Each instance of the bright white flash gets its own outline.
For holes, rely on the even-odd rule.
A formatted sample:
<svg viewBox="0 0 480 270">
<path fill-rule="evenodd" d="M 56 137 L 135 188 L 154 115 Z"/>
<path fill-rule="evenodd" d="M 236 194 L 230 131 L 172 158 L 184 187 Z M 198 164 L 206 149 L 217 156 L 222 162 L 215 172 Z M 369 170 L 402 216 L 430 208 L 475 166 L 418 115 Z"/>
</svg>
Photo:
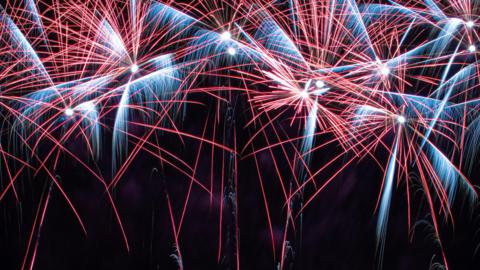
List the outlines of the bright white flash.
<svg viewBox="0 0 480 270">
<path fill-rule="evenodd" d="M 65 109 L 64 114 L 67 116 L 72 116 L 74 112 L 74 110 L 70 108 L 66 108 L 68 109 Z"/>
<path fill-rule="evenodd" d="M 139 69 L 138 65 L 134 64 L 130 67 L 130 71 L 133 73 L 136 73 Z"/>
<path fill-rule="evenodd" d="M 300 92 L 300 95 L 302 99 L 305 99 L 309 97 L 309 95 L 308 91 L 303 90 L 303 91 Z"/>
<path fill-rule="evenodd" d="M 473 53 L 474 51 L 475 53 L 476 49 L 475 45 L 471 45 L 468 47 L 468 51 Z"/>
<path fill-rule="evenodd" d="M 469 20 L 471 21 L 466 22 L 466 26 L 469 28 L 475 27 L 473 26 L 475 25 L 473 21 Z"/>
<path fill-rule="evenodd" d="M 404 116 L 400 115 L 398 116 L 397 117 L 397 122 L 400 124 L 404 124 L 406 122 L 406 118 Z"/>
<path fill-rule="evenodd" d="M 318 88 L 323 88 L 325 87 L 325 83 L 323 81 L 319 80 L 318 79 L 315 83 L 315 86 Z"/>
<path fill-rule="evenodd" d="M 226 31 L 222 33 L 221 36 L 221 40 L 222 40 L 226 41 L 231 39 L 231 33 L 227 31 Z"/>
<path fill-rule="evenodd" d="M 232 47 L 230 47 L 227 49 L 227 53 L 233 56 L 234 55 L 236 54 L 236 49 Z"/>
<path fill-rule="evenodd" d="M 381 74 L 385 76 L 389 74 L 390 74 L 390 70 L 386 65 L 382 65 L 380 68 L 380 70 L 379 70 Z"/>
<path fill-rule="evenodd" d="M 80 109 L 84 111 L 91 112 L 89 111 L 93 111 L 95 110 L 95 106 L 94 102 L 90 101 L 85 101 L 87 102 L 84 102 L 79 105 L 78 104 L 78 109 Z"/>
</svg>

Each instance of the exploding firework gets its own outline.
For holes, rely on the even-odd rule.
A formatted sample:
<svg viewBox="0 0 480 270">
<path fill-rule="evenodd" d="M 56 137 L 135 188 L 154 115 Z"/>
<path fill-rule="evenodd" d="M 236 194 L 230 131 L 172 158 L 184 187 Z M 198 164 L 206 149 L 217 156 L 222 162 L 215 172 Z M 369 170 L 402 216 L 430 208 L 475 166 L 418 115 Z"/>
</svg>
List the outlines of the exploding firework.
<svg viewBox="0 0 480 270">
<path fill-rule="evenodd" d="M 467 176 L 475 172 L 477 143 L 480 130 L 478 117 L 477 4 L 469 1 L 414 1 L 383 3 L 372 1 L 236 1 L 208 0 L 194 4 L 181 2 L 100 0 L 84 1 L 37 1 L 25 0 L 6 4 L 0 11 L 0 108 L 2 116 L 2 139 L 0 147 L 3 180 L 0 200 L 10 192 L 21 202 L 20 186 L 22 178 L 44 173 L 51 184 L 40 200 L 21 267 L 34 266 L 41 228 L 53 190 L 58 190 L 75 215 L 83 231 L 88 233 L 82 217 L 58 178 L 57 171 L 62 159 L 77 163 L 102 185 L 121 231 L 126 249 L 130 248 L 127 234 L 114 199 L 114 192 L 135 161 L 146 155 L 155 159 L 162 173 L 169 168 L 188 179 L 186 194 L 176 208 L 170 189 L 164 188 L 175 248 L 173 256 L 181 270 L 184 264 L 179 238 L 194 185 L 208 195 L 210 208 L 218 201 L 218 221 L 217 262 L 231 268 L 240 268 L 239 181 L 239 163 L 253 162 L 261 193 L 275 264 L 284 269 L 295 263 L 295 252 L 301 251 L 304 210 L 342 173 L 360 162 L 371 163 L 383 172 L 377 203 L 377 255 L 381 266 L 392 198 L 396 186 L 403 185 L 408 209 L 406 222 L 410 232 L 416 207 L 413 193 L 419 186 L 425 195 L 435 236 L 439 241 L 444 264 L 448 269 L 448 260 L 440 238 L 441 217 L 452 218 L 451 208 L 458 194 L 471 205 L 476 201 L 476 189 Z M 274 198 L 283 205 L 282 235 L 275 235 L 266 174 L 277 182 L 282 194 Z M 202 128 L 191 128 L 185 124 L 188 118 L 200 120 Z M 266 158 L 274 165 L 268 173 L 260 168 Z M 326 152 L 329 157 L 317 163 L 315 157 Z M 193 154 L 181 150 L 189 144 L 194 148 Z"/>
</svg>

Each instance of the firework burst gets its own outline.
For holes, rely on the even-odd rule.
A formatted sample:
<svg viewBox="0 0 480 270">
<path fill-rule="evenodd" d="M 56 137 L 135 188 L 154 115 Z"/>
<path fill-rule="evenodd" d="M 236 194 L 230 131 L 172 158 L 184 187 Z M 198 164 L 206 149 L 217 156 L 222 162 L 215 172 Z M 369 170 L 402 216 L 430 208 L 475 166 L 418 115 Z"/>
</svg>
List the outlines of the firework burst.
<svg viewBox="0 0 480 270">
<path fill-rule="evenodd" d="M 47 194 L 42 194 L 21 267 L 34 266 L 38 244 L 33 236 L 40 233 L 53 188 L 58 189 L 86 234 L 84 221 L 55 173 L 62 159 L 75 161 L 101 184 L 113 209 L 127 249 L 130 243 L 112 193 L 142 153 L 156 159 L 162 171 L 169 167 L 188 179 L 186 194 L 179 204 L 166 187 L 164 191 L 174 240 L 174 258 L 181 270 L 185 266 L 180 235 L 194 185 L 209 197 L 210 208 L 219 200 L 217 262 L 232 268 L 240 268 L 239 182 L 241 162 L 253 162 L 262 196 L 275 264 L 282 270 L 295 262 L 295 251 L 300 252 L 304 211 L 342 172 L 361 162 L 375 164 L 383 172 L 376 209 L 377 221 L 376 237 L 380 266 L 385 247 L 389 212 L 395 188 L 404 184 L 409 232 L 414 221 L 413 187 L 420 186 L 425 195 L 436 238 L 440 240 L 440 222 L 453 216 L 450 209 L 459 193 L 472 206 L 476 199 L 476 190 L 468 177 L 475 169 L 480 129 L 478 114 L 478 4 L 471 1 L 410 1 L 388 2 L 342 0 L 334 1 L 237 1 L 207 0 L 194 4 L 181 2 L 140 0 L 44 1 L 25 0 L 8 2 L 0 11 L 0 109 L 2 120 L 1 160 L 4 171 L 0 200 L 10 191 L 19 202 L 22 196 L 17 190 L 24 173 L 47 174 L 50 184 Z M 266 181 L 266 173 L 277 178 L 281 195 L 275 197 L 284 205 L 281 237 L 275 235 Z M 185 119 L 199 117 L 198 108 L 206 112 L 199 130 L 184 125 Z M 271 172 L 262 171 L 261 164 L 266 155 L 273 164 Z M 191 143 L 196 148 L 191 159 L 181 150 Z M 330 157 L 319 164 L 314 157 L 326 151 Z M 177 146 L 162 144 L 163 138 L 176 138 Z M 446 252 L 439 240 L 444 266 L 449 267 Z M 205 162 L 210 169 L 206 176 L 201 167 Z"/>
</svg>

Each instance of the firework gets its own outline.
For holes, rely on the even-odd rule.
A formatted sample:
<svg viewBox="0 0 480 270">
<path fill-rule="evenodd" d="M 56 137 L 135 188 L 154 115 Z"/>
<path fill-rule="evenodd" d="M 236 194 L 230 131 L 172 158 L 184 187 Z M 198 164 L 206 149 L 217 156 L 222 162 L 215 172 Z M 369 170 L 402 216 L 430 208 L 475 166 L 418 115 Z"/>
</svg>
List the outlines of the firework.
<svg viewBox="0 0 480 270">
<path fill-rule="evenodd" d="M 472 206 L 476 199 L 476 190 L 468 177 L 474 170 L 479 132 L 478 117 L 477 4 L 469 1 L 406 1 L 383 3 L 372 1 L 235 1 L 209 0 L 190 5 L 182 2 L 137 0 L 46 1 L 25 0 L 9 3 L 0 10 L 0 106 L 3 129 L 0 151 L 7 181 L 2 183 L 1 200 L 10 190 L 20 202 L 17 186 L 26 172 L 45 173 L 51 183 L 47 193 L 41 197 L 23 263 L 34 265 L 37 246 L 33 236 L 40 233 L 53 188 L 58 189 L 75 215 L 83 231 L 87 231 L 81 216 L 56 176 L 56 171 L 62 159 L 75 161 L 101 184 L 113 210 L 128 251 L 128 237 L 112 194 L 134 162 L 144 153 L 157 160 L 162 171 L 169 167 L 189 180 L 186 195 L 178 206 L 166 186 L 164 191 L 175 244 L 174 258 L 182 270 L 184 265 L 180 235 L 194 184 L 208 196 L 210 207 L 219 199 L 217 262 L 231 268 L 240 268 L 239 183 L 241 175 L 238 169 L 241 162 L 253 162 L 258 178 L 275 262 L 281 270 L 295 262 L 294 252 L 300 252 L 304 211 L 338 175 L 360 162 L 376 164 L 383 173 L 377 201 L 377 249 L 380 267 L 385 247 L 389 212 L 395 188 L 403 184 L 408 207 L 407 220 L 409 231 L 414 220 L 413 186 L 420 186 L 425 195 L 436 237 L 440 240 L 440 218 L 452 218 L 451 208 L 459 193 Z M 272 172 L 282 193 L 274 199 L 283 203 L 282 237 L 275 236 L 265 174 L 260 165 L 264 154 L 273 163 Z M 184 125 L 185 119 L 196 116 L 198 108 L 207 109 L 198 131 Z M 190 142 L 197 147 L 191 159 L 180 150 Z M 208 157 L 209 175 L 200 174 L 202 157 Z M 177 138 L 177 146 L 162 144 L 162 138 Z M 314 160 L 326 151 L 329 158 L 320 164 Z M 447 256 L 440 242 L 443 264 L 448 268 Z"/>
</svg>

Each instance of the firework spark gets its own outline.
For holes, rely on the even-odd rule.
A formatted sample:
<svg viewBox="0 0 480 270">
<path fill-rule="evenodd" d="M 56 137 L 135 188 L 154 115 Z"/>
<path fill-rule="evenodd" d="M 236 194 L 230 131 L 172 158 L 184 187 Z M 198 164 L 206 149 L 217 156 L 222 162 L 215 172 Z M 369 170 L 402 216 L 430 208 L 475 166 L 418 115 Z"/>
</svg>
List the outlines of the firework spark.
<svg viewBox="0 0 480 270">
<path fill-rule="evenodd" d="M 380 267 L 385 247 L 389 213 L 396 187 L 403 184 L 408 207 L 407 222 L 410 231 L 416 207 L 412 195 L 415 186 L 422 186 L 436 237 L 439 241 L 444 264 L 448 269 L 448 260 L 440 238 L 440 217 L 452 218 L 451 208 L 458 193 L 473 206 L 477 191 L 468 178 L 474 170 L 480 132 L 478 108 L 478 4 L 471 1 L 410 1 L 388 2 L 341 0 L 318 1 L 208 0 L 194 4 L 182 2 L 140 0 L 38 1 L 11 1 L 0 9 L 0 110 L 2 117 L 2 139 L 0 147 L 3 180 L 0 201 L 9 191 L 21 202 L 20 182 L 26 173 L 45 173 L 51 183 L 47 194 L 42 194 L 21 267 L 33 267 L 38 246 L 33 235 L 40 235 L 51 194 L 58 189 L 77 219 L 83 231 L 88 233 L 82 217 L 56 174 L 62 159 L 76 162 L 100 183 L 114 212 L 127 250 L 130 242 L 112 193 L 136 161 L 145 154 L 157 161 L 162 171 L 169 168 L 188 179 L 186 194 L 179 205 L 166 187 L 165 194 L 175 247 L 174 258 L 182 270 L 185 262 L 180 235 L 194 185 L 209 197 L 210 208 L 219 199 L 217 262 L 240 269 L 240 226 L 238 220 L 240 162 L 254 162 L 263 201 L 275 264 L 282 270 L 294 262 L 293 251 L 301 249 L 303 211 L 343 172 L 361 162 L 376 164 L 383 173 L 377 201 L 377 249 Z M 275 236 L 265 174 L 274 175 L 282 194 L 275 197 L 284 205 L 281 237 Z M 197 119 L 196 110 L 207 110 L 200 131 L 184 125 L 185 118 Z M 272 172 L 265 172 L 259 166 L 266 155 L 273 165 Z M 181 150 L 190 144 L 195 148 L 192 159 Z M 326 151 L 329 159 L 319 162 L 314 158 Z M 177 140 L 176 147 L 163 142 L 163 138 Z M 211 167 L 205 177 L 201 163 Z"/>
</svg>

